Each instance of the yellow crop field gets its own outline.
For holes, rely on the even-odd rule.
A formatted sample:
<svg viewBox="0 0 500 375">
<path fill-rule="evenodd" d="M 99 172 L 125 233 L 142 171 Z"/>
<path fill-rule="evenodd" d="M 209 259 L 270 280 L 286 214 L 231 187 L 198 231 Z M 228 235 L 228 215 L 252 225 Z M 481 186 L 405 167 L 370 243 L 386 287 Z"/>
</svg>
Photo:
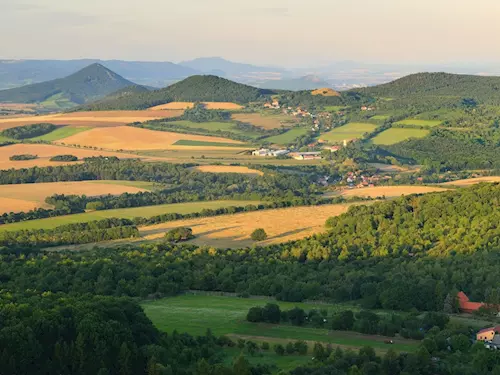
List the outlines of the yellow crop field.
<svg viewBox="0 0 500 375">
<path fill-rule="evenodd" d="M 55 182 L 45 183 L 23 184 L 0 185 L 0 213 L 28 211 L 35 208 L 52 208 L 45 201 L 46 197 L 56 194 L 97 196 L 106 195 L 117 195 L 125 193 L 137 193 L 149 190 L 148 189 L 136 187 L 125 181 L 123 185 L 119 185 L 119 181 L 112 181 L 113 183 L 106 181 L 73 181 L 71 182 Z"/>
<path fill-rule="evenodd" d="M 182 110 L 189 109 L 194 107 L 194 102 L 172 102 L 170 103 L 164 104 L 156 106 L 149 108 L 149 110 Z M 211 110 L 238 110 L 244 108 L 244 107 L 238 104 L 229 102 L 203 102 L 206 109 Z"/>
<path fill-rule="evenodd" d="M 298 122 L 296 118 L 284 115 L 265 115 L 258 113 L 239 113 L 232 115 L 232 119 L 239 122 L 248 123 L 252 125 L 266 129 L 275 129 L 280 128 L 283 126 L 287 126 L 289 127 Z"/>
<path fill-rule="evenodd" d="M 184 149 L 187 147 L 197 147 L 195 146 L 173 146 L 173 144 L 181 140 L 195 141 L 200 142 L 233 144 L 238 145 L 244 143 L 237 141 L 225 138 L 158 131 L 127 126 L 112 128 L 97 128 L 62 139 L 57 143 L 64 143 L 70 145 L 75 145 L 108 149 L 113 150 L 143 150 L 166 149 Z"/>
<path fill-rule="evenodd" d="M 235 248 L 251 246 L 255 243 L 250 238 L 251 233 L 258 228 L 264 228 L 269 238 L 258 245 L 266 245 L 285 242 L 300 239 L 325 230 L 324 225 L 329 217 L 336 216 L 346 212 L 351 204 L 338 204 L 319 206 L 296 207 L 226 215 L 215 217 L 201 218 L 177 221 L 141 228 L 141 235 L 147 240 L 159 239 L 169 230 L 179 227 L 191 227 L 196 238 L 191 241 L 199 245 L 213 246 L 219 248 Z"/>
<path fill-rule="evenodd" d="M 466 179 L 458 180 L 445 183 L 444 183 L 440 185 L 447 186 L 456 186 L 465 187 L 484 182 L 489 183 L 500 182 L 500 176 L 483 176 L 485 177 L 481 177 Z"/>
<path fill-rule="evenodd" d="M 362 188 L 350 189 L 346 189 L 339 194 L 346 197 L 360 196 L 358 197 L 368 197 L 375 198 L 384 196 L 388 198 L 391 197 L 398 197 L 402 195 L 418 194 L 422 194 L 434 192 L 440 192 L 450 190 L 445 188 L 434 186 L 418 186 L 415 185 L 411 186 L 379 186 Z"/>
<path fill-rule="evenodd" d="M 81 112 L 58 114 L 54 114 L 39 116 L 28 116 L 13 118 L 0 118 L 0 130 L 9 128 L 37 123 L 51 123 L 57 125 L 70 125 L 100 127 L 119 126 L 134 122 L 143 122 L 156 119 L 177 117 L 183 115 L 183 110 L 163 110 L 159 111 L 145 110 L 137 111 L 103 111 Z"/>
<path fill-rule="evenodd" d="M 202 172 L 217 173 L 235 173 L 253 175 L 261 175 L 265 174 L 261 171 L 242 166 L 236 166 L 214 165 L 205 165 L 199 166 L 193 168 L 194 170 Z"/>
<path fill-rule="evenodd" d="M 330 88 L 321 88 L 311 92 L 312 95 L 331 96 L 340 96 L 340 93 Z"/>
<path fill-rule="evenodd" d="M 137 155 L 121 153 L 94 150 L 90 150 L 45 144 L 14 144 L 8 146 L 0 147 L 0 170 L 13 169 L 31 168 L 36 166 L 41 167 L 63 165 L 74 164 L 79 162 L 53 162 L 49 160 L 52 156 L 70 154 L 82 158 L 98 156 L 125 158 L 137 158 Z M 27 154 L 38 155 L 38 158 L 33 160 L 11 161 L 8 157 L 19 154 Z"/>
</svg>

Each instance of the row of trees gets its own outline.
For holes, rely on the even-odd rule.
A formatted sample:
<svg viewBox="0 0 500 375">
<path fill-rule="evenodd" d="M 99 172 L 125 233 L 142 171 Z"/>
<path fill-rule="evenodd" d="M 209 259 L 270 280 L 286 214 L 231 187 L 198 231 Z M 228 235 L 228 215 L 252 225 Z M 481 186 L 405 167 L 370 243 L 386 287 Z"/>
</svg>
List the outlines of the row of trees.
<svg viewBox="0 0 500 375">
<path fill-rule="evenodd" d="M 24 139 L 34 138 L 35 137 L 44 135 L 54 131 L 57 127 L 56 125 L 48 123 L 37 123 L 39 124 L 34 124 L 22 126 L 15 127 L 3 130 L 1 133 L 2 136 L 10 138 L 19 140 Z"/>
</svg>

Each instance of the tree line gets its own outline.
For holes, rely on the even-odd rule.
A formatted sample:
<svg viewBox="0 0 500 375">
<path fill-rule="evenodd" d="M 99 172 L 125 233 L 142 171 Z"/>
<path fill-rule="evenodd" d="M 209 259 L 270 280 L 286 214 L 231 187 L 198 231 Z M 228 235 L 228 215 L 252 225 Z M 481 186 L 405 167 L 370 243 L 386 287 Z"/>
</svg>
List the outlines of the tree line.
<svg viewBox="0 0 500 375">
<path fill-rule="evenodd" d="M 56 125 L 48 123 L 40 123 L 36 124 L 15 127 L 3 130 L 1 133 L 2 136 L 18 140 L 33 138 L 47 134 L 55 130 L 57 127 Z"/>
</svg>

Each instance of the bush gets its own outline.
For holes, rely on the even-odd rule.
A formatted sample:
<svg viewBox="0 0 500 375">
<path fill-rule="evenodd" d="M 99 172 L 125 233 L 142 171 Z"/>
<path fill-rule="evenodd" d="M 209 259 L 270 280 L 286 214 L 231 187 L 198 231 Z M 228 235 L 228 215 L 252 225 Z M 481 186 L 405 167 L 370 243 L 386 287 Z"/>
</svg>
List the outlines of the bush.
<svg viewBox="0 0 500 375">
<path fill-rule="evenodd" d="M 4 130 L 1 134 L 6 137 L 20 140 L 21 139 L 27 139 L 43 135 L 51 132 L 57 128 L 55 125 L 47 123 L 38 123 L 40 124 L 35 124 L 23 126 L 16 127 Z"/>
<path fill-rule="evenodd" d="M 274 350 L 277 355 L 282 356 L 285 354 L 285 348 L 280 344 L 275 344 L 274 346 Z"/>
<path fill-rule="evenodd" d="M 78 157 L 77 157 L 73 155 L 57 155 L 51 158 L 50 157 L 50 161 L 59 161 L 63 162 L 72 161 L 78 161 Z"/>
<path fill-rule="evenodd" d="M 263 309 L 260 307 L 253 307 L 251 308 L 250 308 L 247 314 L 247 321 L 255 323 L 260 322 L 263 320 Z"/>
<path fill-rule="evenodd" d="M 104 203 L 99 201 L 94 201 L 96 202 L 88 202 L 86 205 L 86 210 L 89 210 L 93 211 L 97 210 L 101 210 L 105 209 L 105 207 Z"/>
<path fill-rule="evenodd" d="M 165 239 L 170 242 L 180 242 L 189 240 L 195 237 L 192 233 L 192 228 L 180 227 L 171 230 L 165 234 Z"/>
<path fill-rule="evenodd" d="M 37 159 L 38 157 L 37 155 L 27 154 L 22 154 L 18 155 L 14 155 L 9 158 L 11 161 L 15 161 L 30 160 Z"/>
<path fill-rule="evenodd" d="M 255 230 L 254 230 L 251 235 L 251 239 L 254 241 L 262 241 L 266 239 L 267 239 L 267 234 L 263 228 L 259 228 Z"/>
</svg>

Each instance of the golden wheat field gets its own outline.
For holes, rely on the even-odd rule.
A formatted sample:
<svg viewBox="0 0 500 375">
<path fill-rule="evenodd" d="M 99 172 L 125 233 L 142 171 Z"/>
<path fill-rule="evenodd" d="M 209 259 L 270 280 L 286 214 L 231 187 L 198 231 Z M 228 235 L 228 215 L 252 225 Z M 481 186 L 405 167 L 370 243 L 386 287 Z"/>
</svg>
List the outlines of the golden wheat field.
<svg viewBox="0 0 500 375">
<path fill-rule="evenodd" d="M 90 150 L 53 145 L 43 144 L 15 144 L 7 146 L 0 147 L 0 170 L 29 168 L 37 166 L 39 167 L 63 165 L 74 164 L 79 162 L 53 162 L 49 160 L 52 156 L 70 154 L 82 158 L 100 156 L 110 157 L 115 156 L 119 158 L 138 158 L 137 155 L 121 153 L 101 151 L 97 150 Z M 9 160 L 9 157 L 15 155 L 20 155 L 21 154 L 27 154 L 38 155 L 38 158 L 33 160 L 13 161 Z"/>
<path fill-rule="evenodd" d="M 88 131 L 76 134 L 57 142 L 72 145 L 76 145 L 114 150 L 147 150 L 177 148 L 184 149 L 189 146 L 173 146 L 173 144 L 180 140 L 186 140 L 202 142 L 221 143 L 242 144 L 242 142 L 219 137 L 204 136 L 169 132 L 157 131 L 146 129 L 127 126 L 122 126 L 113 128 L 95 128 Z"/>
<path fill-rule="evenodd" d="M 319 88 L 321 89 L 314 90 L 310 93 L 313 95 L 330 96 L 340 96 L 340 93 L 330 88 Z"/>
<path fill-rule="evenodd" d="M 45 201 L 46 197 L 56 194 L 97 196 L 110 194 L 115 195 L 126 193 L 137 193 L 147 191 L 147 189 L 131 186 L 126 182 L 121 186 L 119 181 L 114 181 L 111 184 L 106 181 L 77 181 L 75 182 L 58 182 L 25 184 L 0 185 L 0 214 L 8 212 L 19 212 L 37 208 L 52 208 Z"/>
<path fill-rule="evenodd" d="M 13 118 L 0 118 L 0 130 L 9 128 L 37 123 L 51 123 L 57 125 L 70 125 L 99 127 L 120 126 L 134 122 L 143 122 L 156 119 L 177 117 L 183 114 L 183 110 L 163 110 L 159 111 L 145 110 L 137 111 L 107 111 L 81 112 L 58 114 L 54 114 L 38 116 L 28 116 Z"/>
<path fill-rule="evenodd" d="M 201 166 L 193 167 L 194 170 L 202 172 L 215 173 L 235 173 L 253 175 L 261 175 L 265 174 L 261 171 L 253 169 L 243 166 L 236 166 L 214 165 L 205 165 Z"/>
<path fill-rule="evenodd" d="M 500 176 L 483 176 L 485 177 L 481 177 L 466 179 L 458 180 L 441 184 L 441 185 L 446 186 L 454 186 L 465 187 L 480 183 L 485 182 L 489 183 L 500 182 Z"/>
<path fill-rule="evenodd" d="M 269 238 L 258 245 L 266 245 L 280 243 L 300 239 L 325 230 L 324 225 L 328 218 L 345 213 L 352 204 L 337 204 L 320 206 L 298 207 L 243 213 L 207 218 L 201 218 L 177 221 L 141 228 L 141 234 L 145 240 L 152 240 L 159 239 L 169 230 L 179 227 L 189 227 L 193 229 L 193 234 L 197 237 L 191 241 L 198 245 L 203 245 L 221 248 L 236 248 L 250 246 L 254 244 L 250 237 L 251 233 L 258 228 L 264 228 Z"/>
<path fill-rule="evenodd" d="M 434 192 L 440 192 L 450 190 L 445 188 L 434 186 L 374 186 L 376 187 L 371 187 L 351 189 L 347 189 L 339 193 L 341 195 L 347 197 L 359 196 L 360 197 L 368 197 L 375 198 L 384 196 L 389 198 L 390 197 L 398 197 L 402 195 L 418 194 L 422 194 Z"/>
<path fill-rule="evenodd" d="M 206 109 L 211 110 L 238 110 L 244 108 L 244 107 L 238 104 L 229 102 L 202 102 Z M 149 108 L 149 110 L 182 110 L 189 109 L 194 107 L 194 102 L 173 102 L 165 104 L 159 105 Z"/>
<path fill-rule="evenodd" d="M 273 129 L 280 128 L 283 126 L 288 126 L 294 125 L 297 121 L 295 118 L 283 115 L 263 115 L 259 113 L 240 113 L 232 115 L 232 119 L 239 122 L 248 123 L 252 125 L 266 129 Z"/>
</svg>

